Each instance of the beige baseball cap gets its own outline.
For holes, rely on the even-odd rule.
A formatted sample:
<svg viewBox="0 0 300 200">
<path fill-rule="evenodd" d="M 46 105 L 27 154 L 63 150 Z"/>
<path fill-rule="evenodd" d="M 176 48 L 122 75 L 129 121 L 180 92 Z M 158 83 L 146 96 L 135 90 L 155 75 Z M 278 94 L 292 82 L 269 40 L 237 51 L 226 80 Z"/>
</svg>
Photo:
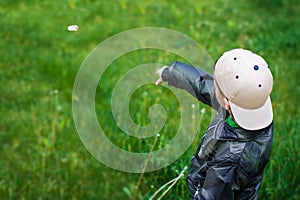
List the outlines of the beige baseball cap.
<svg viewBox="0 0 300 200">
<path fill-rule="evenodd" d="M 273 85 L 273 78 L 266 62 L 262 57 L 248 50 L 240 49 L 234 49 L 224 53 L 216 62 L 214 74 L 215 80 L 223 94 L 228 98 L 232 113 L 237 124 L 241 126 L 242 128 L 250 130 L 256 130 L 264 128 L 271 124 L 273 117 L 272 105 L 271 102 L 270 95 Z"/>
</svg>

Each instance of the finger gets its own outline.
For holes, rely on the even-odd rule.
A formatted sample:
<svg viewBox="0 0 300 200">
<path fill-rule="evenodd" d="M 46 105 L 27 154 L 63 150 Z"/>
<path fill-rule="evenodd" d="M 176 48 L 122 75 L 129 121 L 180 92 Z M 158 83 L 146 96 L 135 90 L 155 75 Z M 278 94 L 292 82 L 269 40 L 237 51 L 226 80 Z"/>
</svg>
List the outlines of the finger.
<svg viewBox="0 0 300 200">
<path fill-rule="evenodd" d="M 158 79 L 155 83 L 155 84 L 157 87 L 160 83 Z"/>
<path fill-rule="evenodd" d="M 156 85 L 160 85 L 163 81 L 160 77 L 155 83 Z"/>
</svg>

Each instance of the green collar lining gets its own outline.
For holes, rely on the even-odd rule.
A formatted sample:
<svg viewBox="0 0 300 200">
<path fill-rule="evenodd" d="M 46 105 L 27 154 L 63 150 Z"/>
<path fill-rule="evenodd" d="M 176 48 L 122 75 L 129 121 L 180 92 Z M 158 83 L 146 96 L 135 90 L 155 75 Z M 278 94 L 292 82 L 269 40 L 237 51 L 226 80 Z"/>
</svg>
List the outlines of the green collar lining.
<svg viewBox="0 0 300 200">
<path fill-rule="evenodd" d="M 227 124 L 230 124 L 228 125 L 234 128 L 239 128 L 241 127 L 237 124 L 236 123 L 229 115 L 228 118 L 226 120 Z"/>
</svg>

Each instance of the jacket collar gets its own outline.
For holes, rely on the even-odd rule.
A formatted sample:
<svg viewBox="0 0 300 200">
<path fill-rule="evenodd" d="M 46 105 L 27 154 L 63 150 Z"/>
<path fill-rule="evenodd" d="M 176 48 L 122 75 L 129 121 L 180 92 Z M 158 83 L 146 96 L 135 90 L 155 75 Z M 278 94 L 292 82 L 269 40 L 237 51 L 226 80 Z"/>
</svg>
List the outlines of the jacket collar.
<svg viewBox="0 0 300 200">
<path fill-rule="evenodd" d="M 229 115 L 229 113 L 224 109 L 223 109 L 219 111 L 219 118 L 217 126 L 215 130 L 215 139 L 219 140 L 234 141 L 250 141 L 255 139 L 259 137 L 271 128 L 273 127 L 273 123 L 267 127 L 263 129 L 257 130 L 247 130 L 240 127 L 232 127 L 227 123 L 225 119 L 227 119 Z"/>
</svg>

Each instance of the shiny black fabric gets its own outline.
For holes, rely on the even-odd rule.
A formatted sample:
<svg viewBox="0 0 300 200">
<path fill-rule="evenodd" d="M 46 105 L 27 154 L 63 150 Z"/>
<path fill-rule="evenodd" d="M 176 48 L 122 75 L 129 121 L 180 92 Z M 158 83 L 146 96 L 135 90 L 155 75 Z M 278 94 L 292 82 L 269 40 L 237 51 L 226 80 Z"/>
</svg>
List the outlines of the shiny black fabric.
<svg viewBox="0 0 300 200">
<path fill-rule="evenodd" d="M 187 179 L 187 183 L 190 193 L 192 199 L 218 199 L 222 200 L 229 199 L 257 199 L 259 190 L 263 177 L 263 172 L 265 167 L 269 160 L 272 146 L 273 128 L 273 123 L 264 129 L 252 131 L 239 128 L 233 128 L 226 123 L 225 120 L 228 114 L 218 103 L 215 96 L 215 89 L 212 75 L 201 70 L 180 62 L 175 62 L 163 71 L 162 76 L 163 80 L 168 82 L 169 85 L 179 88 L 184 89 L 199 100 L 218 111 L 217 115 L 212 121 L 203 137 L 195 154 L 192 158 Z"/>
</svg>

